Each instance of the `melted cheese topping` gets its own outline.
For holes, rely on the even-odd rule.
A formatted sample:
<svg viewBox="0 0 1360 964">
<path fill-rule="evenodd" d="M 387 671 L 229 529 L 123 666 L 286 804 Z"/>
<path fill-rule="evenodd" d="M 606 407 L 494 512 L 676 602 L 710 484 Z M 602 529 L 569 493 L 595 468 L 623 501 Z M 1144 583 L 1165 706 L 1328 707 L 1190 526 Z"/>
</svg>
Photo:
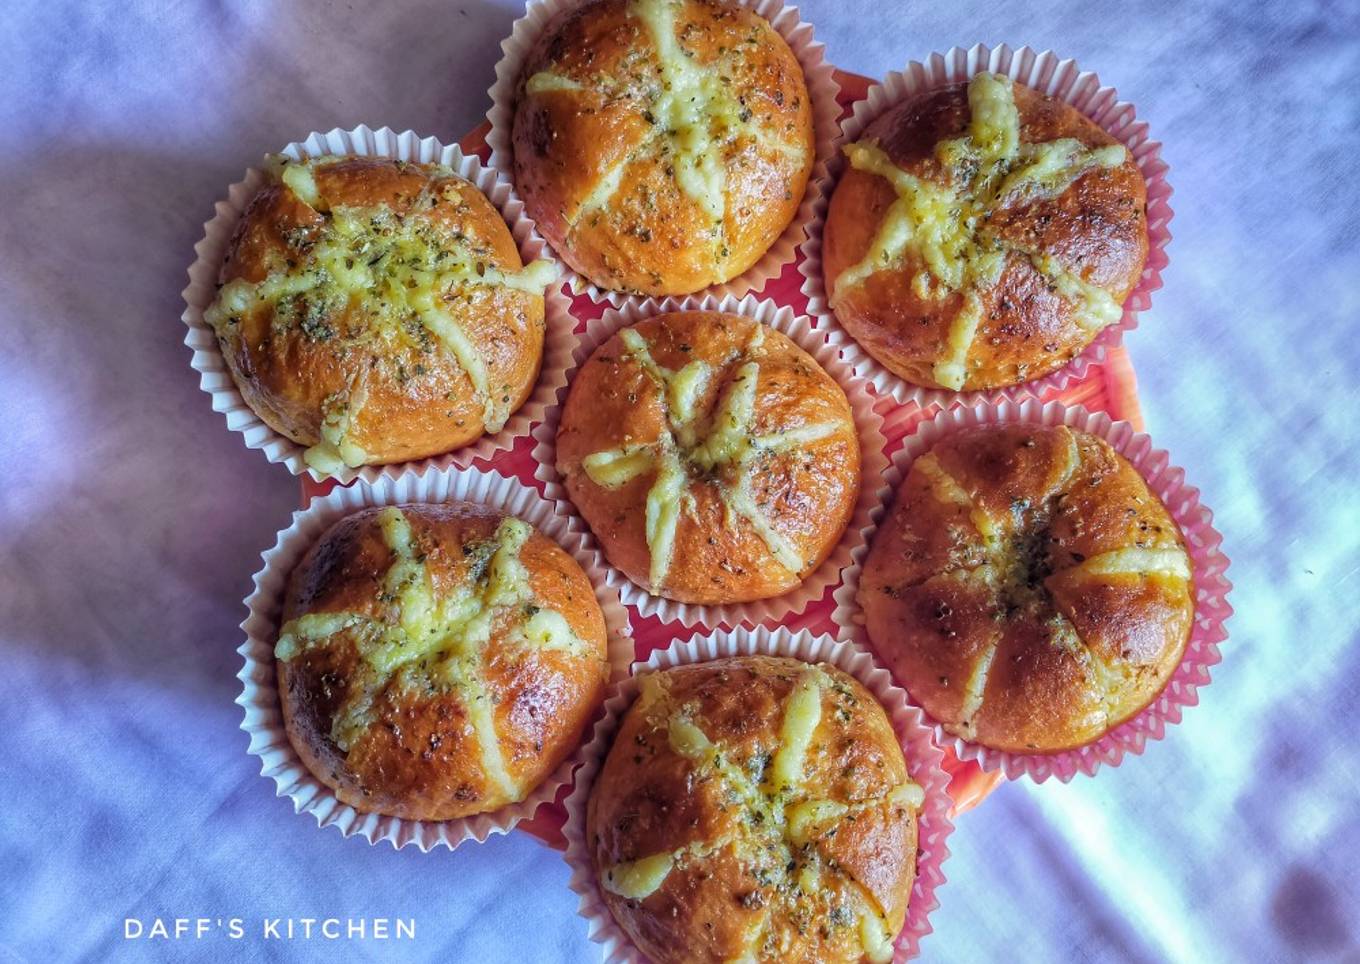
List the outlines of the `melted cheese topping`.
<svg viewBox="0 0 1360 964">
<path fill-rule="evenodd" d="M 324 158 L 301 163 L 284 163 L 278 178 L 299 200 L 324 216 L 324 221 L 316 230 L 299 229 L 286 257 L 274 251 L 268 275 L 258 284 L 239 279 L 226 283 L 203 316 L 224 340 L 232 334 L 244 314 L 268 310 L 274 332 L 298 332 L 310 343 L 331 345 L 340 359 L 356 348 L 366 349 L 381 359 L 406 346 L 425 352 L 439 347 L 467 376 L 483 408 L 484 429 L 498 432 L 508 417 L 508 399 L 491 384 L 484 353 L 459 322 L 451 303 L 475 289 L 506 289 L 538 296 L 557 278 L 557 268 L 542 259 L 512 272 L 494 266 L 492 247 L 462 233 L 451 233 L 428 216 L 442 205 L 465 206 L 464 194 L 477 188 L 459 179 L 437 185 L 427 182 L 405 216 L 385 206 L 363 207 L 328 204 L 318 191 L 313 170 L 340 159 Z M 321 412 L 320 440 L 304 454 L 305 461 L 323 475 L 364 464 L 370 457 L 350 438 L 363 407 L 364 391 L 352 387 L 327 397 Z M 432 165 L 435 178 L 455 178 L 451 169 Z"/>
<path fill-rule="evenodd" d="M 1096 555 L 1080 563 L 1080 569 L 1090 575 L 1106 576 L 1127 574 L 1136 575 L 1161 575 L 1185 580 L 1191 577 L 1191 567 L 1186 553 L 1180 547 L 1157 549 L 1134 547 L 1128 547 Z"/>
<path fill-rule="evenodd" d="M 286 164 L 280 174 L 280 181 L 288 187 L 299 200 L 318 211 L 326 209 L 316 185 L 311 166 L 307 164 Z"/>
<path fill-rule="evenodd" d="M 461 548 L 470 561 L 466 580 L 445 594 L 436 595 L 428 568 L 426 552 L 402 509 L 389 505 L 378 514 L 378 523 L 393 560 L 382 579 L 382 612 L 375 616 L 352 612 L 307 613 L 283 625 L 274 651 L 277 659 L 286 663 L 316 648 L 353 642 L 362 662 L 333 721 L 331 739 L 345 753 L 377 722 L 371 713 L 374 698 L 386 688 L 457 691 L 478 743 L 483 771 L 506 801 L 522 799 L 525 790 L 507 771 L 494 721 L 495 704 L 483 678 L 485 651 L 497 622 L 509 621 L 508 639 L 530 652 L 547 649 L 561 651 L 578 658 L 599 661 L 598 653 L 575 633 L 564 616 L 538 599 L 519 554 L 535 530 L 519 519 L 505 516 L 488 542 L 466 544 Z"/>
<path fill-rule="evenodd" d="M 658 889 L 675 864 L 674 856 L 669 853 L 662 853 L 616 865 L 605 872 L 602 879 L 602 885 L 607 891 L 629 899 L 643 899 Z"/>
<path fill-rule="evenodd" d="M 644 23 L 656 50 L 662 86 L 653 103 L 653 115 L 666 133 L 674 158 L 676 179 L 682 189 L 693 198 L 714 222 L 721 222 L 725 213 L 725 171 L 715 147 L 737 123 L 737 104 L 714 71 L 701 69 L 678 43 L 676 32 L 676 14 L 682 4 L 676 0 L 632 0 L 629 12 Z"/>
<path fill-rule="evenodd" d="M 691 760 L 703 759 L 712 751 L 713 745 L 701 729 L 690 720 L 680 716 L 674 716 L 669 722 L 667 729 L 668 743 L 675 752 Z"/>
<path fill-rule="evenodd" d="M 763 885 L 777 885 L 765 911 L 747 931 L 745 949 L 733 960 L 746 961 L 778 959 L 787 953 L 788 927 L 777 938 L 773 930 L 776 912 L 800 922 L 794 925 L 800 933 L 813 920 L 813 900 L 832 910 L 816 923 L 826 937 L 830 927 L 849 927 L 870 960 L 890 960 L 893 938 L 881 909 L 868 890 L 819 849 L 819 841 L 833 835 L 842 823 L 886 806 L 918 812 L 924 801 L 923 788 L 908 780 L 878 797 L 851 802 L 813 798 L 806 791 L 808 760 L 825 719 L 833 719 L 838 730 L 822 738 L 838 740 L 849 734 L 847 710 L 857 701 L 851 689 L 811 664 L 800 673 L 784 703 L 777 746 L 772 757 L 756 756 L 742 764 L 730 748 L 709 738 L 686 706 L 672 706 L 660 672 L 643 678 L 637 709 L 655 726 L 663 727 L 670 750 L 694 764 L 696 781 L 717 780 L 722 798 L 742 808 L 736 833 L 602 868 L 599 881 L 605 890 L 630 900 L 644 900 L 662 888 L 670 875 L 688 860 L 731 847 L 746 873 Z M 830 712 L 824 714 L 823 703 L 830 700 Z"/>
<path fill-rule="evenodd" d="M 645 536 L 650 555 L 649 582 L 654 589 L 664 583 L 674 551 L 674 544 L 688 482 L 685 471 L 672 447 L 663 446 L 660 453 L 660 464 L 654 482 L 647 495 L 645 506 Z"/>
<path fill-rule="evenodd" d="M 786 811 L 789 838 L 796 844 L 801 845 L 824 833 L 826 829 L 840 821 L 851 809 L 841 802 L 826 800 L 810 800 L 789 807 Z"/>
<path fill-rule="evenodd" d="M 664 414 L 662 434 L 655 442 L 599 451 L 583 457 L 581 465 L 586 477 L 603 488 L 615 489 L 649 472 L 655 472 L 645 503 L 645 536 L 649 551 L 649 587 L 653 592 L 663 588 L 672 562 L 677 530 L 693 500 L 688 488 L 698 480 L 713 481 L 724 503 L 724 525 L 734 529 L 741 519 L 760 538 L 774 560 L 792 573 L 800 575 L 808 562 L 799 546 L 778 530 L 758 503 L 752 489 L 759 455 L 794 451 L 848 429 L 844 423 L 814 423 L 756 436 L 753 431 L 760 376 L 758 354 L 763 345 L 764 328 L 758 324 L 746 347 L 745 360 L 725 387 L 706 426 L 699 406 L 716 373 L 711 365 L 696 359 L 675 372 L 660 366 L 653 357 L 647 340 L 633 327 L 619 333 L 627 351 L 656 387 Z"/>
<path fill-rule="evenodd" d="M 582 461 L 583 468 L 589 478 L 598 485 L 611 489 L 620 487 L 642 474 L 651 470 L 655 462 L 655 454 L 651 447 L 630 446 L 619 449 L 602 451 L 586 456 Z"/>
<path fill-rule="evenodd" d="M 369 456 L 351 437 L 353 424 L 367 397 L 365 372 L 349 389 L 329 395 L 322 403 L 322 417 L 319 442 L 304 452 L 304 461 L 323 475 L 337 474 L 346 467 L 356 467 L 368 461 Z"/>
<path fill-rule="evenodd" d="M 861 915 L 859 932 L 861 944 L 868 959 L 873 964 L 886 964 L 892 960 L 894 952 L 893 937 L 880 915 L 869 911 Z"/>
<path fill-rule="evenodd" d="M 1045 527 L 1040 520 L 1023 526 L 1013 511 L 1008 517 L 994 518 L 975 503 L 965 487 L 942 467 L 933 451 L 916 459 L 911 466 L 928 480 L 932 496 L 942 504 L 965 506 L 982 537 L 984 562 L 971 568 L 948 569 L 932 576 L 924 584 L 957 583 L 988 596 L 996 621 L 989 638 L 965 680 L 957 722 L 945 727 L 968 740 L 976 737 L 976 717 L 983 707 L 988 679 L 1004 634 L 1005 621 L 1011 611 L 1024 608 L 1044 621 L 1050 645 L 1077 654 L 1103 692 L 1106 715 L 1130 669 L 1124 665 L 1108 666 L 1086 645 L 1067 616 L 1058 610 L 1045 584 L 1051 570 L 1047 561 L 1048 547 L 1025 547 L 1025 540 Z M 1128 546 L 1099 554 L 1076 563 L 1071 569 L 1092 578 L 1127 576 L 1185 582 L 1192 576 L 1189 558 L 1180 546 L 1156 548 Z M 1057 456 L 1063 460 L 1054 482 L 1054 497 L 1049 508 L 1038 508 L 1039 512 L 1050 512 L 1083 462 L 1074 434 L 1064 426 L 1058 426 L 1066 442 Z M 1100 724 L 1097 720 L 1087 722 L 1092 728 Z M 1029 558 L 1036 550 L 1041 558 Z"/>
<path fill-rule="evenodd" d="M 634 102 L 652 132 L 619 162 L 604 171 L 567 221 L 574 225 L 587 213 L 606 206 L 621 187 L 627 169 L 633 162 L 663 159 L 679 190 L 696 204 L 712 226 L 717 262 L 726 261 L 725 224 L 728 215 L 727 182 L 729 171 L 744 145 L 756 146 L 799 169 L 812 158 L 811 144 L 791 141 L 743 103 L 731 86 L 731 77 L 741 60 L 741 49 L 722 48 L 716 61 L 701 65 L 681 42 L 683 0 L 631 0 L 627 11 L 638 23 L 655 56 L 655 77 L 627 82 L 602 74 L 581 81 L 546 69 L 530 76 L 525 85 L 526 95 L 541 96 L 595 92 L 609 103 Z M 762 42 L 758 31 L 746 43 Z"/>
<path fill-rule="evenodd" d="M 687 364 L 667 380 L 667 397 L 670 409 L 676 422 L 681 425 L 691 425 L 699 414 L 698 404 L 714 374 L 711 365 L 701 360 L 696 360 Z"/>
<path fill-rule="evenodd" d="M 969 493 L 950 475 L 941 467 L 935 454 L 931 452 L 915 460 L 912 467 L 928 480 L 933 496 L 942 503 L 957 505 L 968 510 L 970 519 L 983 538 L 986 546 L 994 552 L 1000 544 L 1001 530 L 991 516 L 977 506 Z"/>
<path fill-rule="evenodd" d="M 804 670 L 786 703 L 780 738 L 780 747 L 773 760 L 769 776 L 769 786 L 777 792 L 786 792 L 797 788 L 802 778 L 805 760 L 815 732 L 821 721 L 822 689 L 826 681 L 825 675 L 814 665 Z"/>
<path fill-rule="evenodd" d="M 601 884 L 605 890 L 631 900 L 643 900 L 659 889 L 673 869 L 694 858 L 708 857 L 730 844 L 729 840 L 723 839 L 716 841 L 700 841 L 671 852 L 663 852 L 635 860 L 614 865 L 601 875 Z"/>
<path fill-rule="evenodd" d="M 917 177 L 899 169 L 877 143 L 855 142 L 843 148 L 853 168 L 887 179 L 897 194 L 865 256 L 834 279 L 832 305 L 876 272 L 898 269 L 908 258 L 922 265 L 912 279 L 913 290 L 921 299 L 938 300 L 958 293 L 959 305 L 933 373 L 937 383 L 960 390 L 968 377 L 968 356 L 984 311 L 983 295 L 997 285 L 1010 255 L 1025 256 L 1075 310 L 1076 321 L 1090 331 L 1118 322 L 1123 308 L 1103 289 L 1088 282 L 1047 253 L 1007 241 L 987 225 L 994 212 L 1060 196 L 1089 171 L 1119 167 L 1129 156 L 1121 144 L 1092 149 L 1071 138 L 1032 144 L 1020 141 L 1020 122 L 1010 79 L 982 72 L 971 80 L 968 90 L 971 119 L 967 136 L 938 143 L 934 156 L 949 177 L 947 184 Z"/>
<path fill-rule="evenodd" d="M 975 718 L 983 703 L 987 682 L 1003 633 L 1003 628 L 999 623 L 994 625 L 988 645 L 976 663 L 964 683 L 964 695 L 960 711 L 960 734 L 970 739 L 976 736 Z M 966 584 L 973 584 L 993 593 L 997 593 L 999 580 L 993 565 L 985 564 L 974 570 L 946 574 L 940 579 L 955 579 Z"/>
<path fill-rule="evenodd" d="M 531 76 L 527 81 L 525 87 L 525 92 L 530 95 L 538 95 L 567 92 L 576 93 L 584 91 L 588 89 L 578 82 L 562 75 L 548 71 L 540 71 Z"/>
</svg>

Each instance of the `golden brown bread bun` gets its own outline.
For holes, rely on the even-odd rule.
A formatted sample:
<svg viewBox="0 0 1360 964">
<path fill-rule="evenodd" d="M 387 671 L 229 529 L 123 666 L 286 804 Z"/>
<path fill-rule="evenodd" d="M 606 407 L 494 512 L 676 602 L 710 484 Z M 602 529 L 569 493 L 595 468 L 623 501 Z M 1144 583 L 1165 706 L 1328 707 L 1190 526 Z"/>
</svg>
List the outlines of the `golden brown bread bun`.
<svg viewBox="0 0 1360 964">
<path fill-rule="evenodd" d="M 723 0 L 595 0 L 563 13 L 549 24 L 526 60 L 518 85 L 512 135 L 516 186 L 530 215 L 561 257 L 580 273 L 603 288 L 654 295 L 690 293 L 740 275 L 761 257 L 789 225 L 800 204 L 815 158 L 811 107 L 802 68 L 784 40 L 762 17 Z"/>
<path fill-rule="evenodd" d="M 484 812 L 524 799 L 573 749 L 600 702 L 607 678 L 605 624 L 590 582 L 575 561 L 554 542 L 516 518 L 473 504 L 371 507 L 344 518 L 328 529 L 290 576 L 276 653 L 283 713 L 290 741 L 309 770 L 355 809 L 420 820 L 446 820 Z"/>
<path fill-rule="evenodd" d="M 598 348 L 575 376 L 562 415 L 557 442 L 557 467 L 572 500 L 600 542 L 610 562 L 652 593 L 688 603 L 722 604 L 774 597 L 794 588 L 831 553 L 848 524 L 858 494 L 860 453 L 855 423 L 845 393 L 814 359 L 781 333 L 749 319 L 716 311 L 664 313 L 621 331 Z"/>
<path fill-rule="evenodd" d="M 887 961 L 904 920 L 915 872 L 921 788 L 910 780 L 903 754 L 883 709 L 860 683 L 831 665 L 767 656 L 746 656 L 675 668 L 645 675 L 638 699 L 626 714 L 589 796 L 586 840 L 605 902 L 617 923 L 656 964 L 679 962 L 774 961 L 778 962 Z"/>
<path fill-rule="evenodd" d="M 544 289 L 556 274 L 546 260 L 525 268 L 502 216 L 476 187 L 447 168 L 374 157 L 326 157 L 299 163 L 278 158 L 264 187 L 244 211 L 220 274 L 221 290 L 203 317 L 214 328 L 231 374 L 247 403 L 272 428 L 307 448 L 306 462 L 321 473 L 334 474 L 343 468 L 420 458 L 452 450 L 499 429 L 528 396 L 537 378 L 544 339 Z"/>
<path fill-rule="evenodd" d="M 1062 367 L 1091 343 L 1102 328 L 1120 321 L 1123 303 L 1138 282 L 1147 253 L 1146 190 L 1141 173 L 1126 148 L 1073 107 L 995 74 L 978 74 L 970 83 L 933 91 L 893 107 L 871 123 L 860 140 L 844 148 L 850 162 L 831 199 L 824 234 L 823 266 L 826 289 L 837 319 L 872 357 L 912 384 L 955 390 L 989 389 L 1037 379 Z"/>
<path fill-rule="evenodd" d="M 950 732 L 989 747 L 1020 753 L 1052 753 L 1090 743 L 1146 706 L 1162 690 L 1182 658 L 1194 616 L 1191 568 L 1178 527 L 1135 469 L 1103 439 L 1066 428 L 1016 424 L 973 428 L 949 434 L 912 463 L 891 512 L 878 531 L 865 562 L 858 595 L 873 645 L 917 702 Z"/>
</svg>

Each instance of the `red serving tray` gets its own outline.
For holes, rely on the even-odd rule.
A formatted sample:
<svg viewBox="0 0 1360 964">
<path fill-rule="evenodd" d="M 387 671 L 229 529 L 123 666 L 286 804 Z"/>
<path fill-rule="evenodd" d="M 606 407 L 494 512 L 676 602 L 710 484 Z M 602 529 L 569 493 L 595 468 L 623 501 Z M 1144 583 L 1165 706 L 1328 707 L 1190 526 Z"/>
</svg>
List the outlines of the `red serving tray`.
<svg viewBox="0 0 1360 964">
<path fill-rule="evenodd" d="M 1085 376 L 1062 391 L 1049 393 L 1043 400 L 1055 399 L 1108 413 L 1113 419 L 1127 421 L 1141 431 L 1143 426 L 1136 394 L 1136 378 L 1126 351 L 1121 344 L 1111 349 L 1103 363 L 1091 366 Z M 947 789 L 953 800 L 953 816 L 977 806 L 1003 780 L 1000 772 L 985 773 L 973 762 L 960 761 L 946 747 L 943 766 L 952 775 Z M 637 659 L 644 659 L 654 650 L 704 632 L 703 627 L 686 628 L 678 623 L 667 623 L 630 609 Z M 538 464 L 532 456 L 535 440 L 523 436 L 511 448 L 489 459 L 475 459 L 473 467 L 513 476 L 542 493 L 544 487 L 534 476 Z M 887 451 L 895 451 L 900 441 L 936 410 L 923 410 L 914 403 L 899 406 L 890 396 L 878 399 L 874 407 L 883 417 Z M 566 817 L 562 802 L 572 789 L 568 785 L 559 792 L 556 799 L 517 826 L 557 849 L 566 849 L 561 827 Z M 757 293 L 805 315 L 808 301 L 800 290 L 803 280 L 795 261 Z M 801 614 L 782 621 L 788 628 L 835 635 L 833 587 Z M 862 76 L 836 70 L 836 78 L 841 87 L 838 99 L 844 117 L 852 105 L 864 97 L 872 81 Z M 572 298 L 572 314 L 577 319 L 576 332 L 583 332 L 588 321 L 600 316 L 607 306 L 582 295 Z M 490 126 L 484 122 L 460 141 L 462 151 L 488 161 L 490 151 L 484 139 Z M 334 488 L 334 482 L 317 483 L 302 476 L 302 504 Z"/>
</svg>

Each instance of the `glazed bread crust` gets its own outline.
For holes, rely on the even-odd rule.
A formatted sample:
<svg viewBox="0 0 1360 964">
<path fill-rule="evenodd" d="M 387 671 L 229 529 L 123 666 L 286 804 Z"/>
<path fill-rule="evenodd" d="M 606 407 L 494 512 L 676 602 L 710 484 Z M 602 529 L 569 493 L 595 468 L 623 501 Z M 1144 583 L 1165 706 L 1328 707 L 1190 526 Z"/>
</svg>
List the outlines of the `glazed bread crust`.
<svg viewBox="0 0 1360 964">
<path fill-rule="evenodd" d="M 221 291 L 204 316 L 216 332 L 228 367 L 245 400 L 269 426 L 308 449 L 308 464 L 332 474 L 341 467 L 416 459 L 456 449 L 499 427 L 526 400 L 537 378 L 543 346 L 545 262 L 526 270 L 509 230 L 496 209 L 477 188 L 448 169 L 379 158 L 344 157 L 276 163 L 269 182 L 249 204 L 236 230 L 220 275 Z"/>
<path fill-rule="evenodd" d="M 777 596 L 795 587 L 832 552 L 849 522 L 859 490 L 860 451 L 856 427 L 845 393 L 815 360 L 780 332 L 736 315 L 701 311 L 662 314 L 619 332 L 595 351 L 575 376 L 564 407 L 557 442 L 557 466 L 572 501 L 599 540 L 610 562 L 650 592 L 688 603 L 723 604 Z"/>
<path fill-rule="evenodd" d="M 920 386 L 958 390 L 990 389 L 1038 379 L 1065 365 L 1122 315 L 1122 304 L 1138 283 L 1147 254 L 1146 187 L 1137 165 L 1121 144 L 1073 107 L 1019 84 L 991 83 L 982 75 L 971 84 L 947 87 L 898 104 L 873 121 L 858 143 L 846 146 L 850 161 L 831 198 L 824 234 L 823 277 L 837 318 L 868 353 L 903 379 Z"/>
<path fill-rule="evenodd" d="M 486 812 L 526 797 L 575 747 L 602 698 L 607 676 L 605 624 L 590 582 L 575 561 L 554 542 L 522 522 L 480 506 L 451 504 L 369 508 L 342 519 L 327 530 L 290 576 L 276 652 L 279 688 L 288 738 L 308 769 L 343 801 L 359 810 L 418 820 L 445 820 Z"/>
<path fill-rule="evenodd" d="M 680 667 L 645 675 L 639 697 L 626 714 L 590 795 L 586 832 L 602 894 L 615 920 L 656 964 L 742 960 L 797 962 L 886 960 L 904 921 L 915 869 L 921 788 L 910 781 L 900 745 L 882 708 L 859 682 L 834 667 L 779 657 L 745 656 Z"/>
<path fill-rule="evenodd" d="M 652 295 L 687 294 L 740 275 L 763 255 L 791 222 L 803 197 L 815 156 L 811 106 L 801 66 L 781 36 L 762 18 L 742 7 L 719 0 L 595 0 L 561 14 L 547 26 L 526 61 L 517 91 L 512 134 L 516 188 L 541 231 L 566 263 L 603 288 Z"/>
<path fill-rule="evenodd" d="M 990 747 L 1018 753 L 1053 753 L 1088 744 L 1141 710 L 1159 694 L 1181 661 L 1194 618 L 1191 567 L 1179 528 L 1136 470 L 1103 439 L 1060 426 L 1002 425 L 952 432 L 914 462 L 866 558 L 858 596 L 872 644 L 916 700 L 950 732 Z"/>
</svg>

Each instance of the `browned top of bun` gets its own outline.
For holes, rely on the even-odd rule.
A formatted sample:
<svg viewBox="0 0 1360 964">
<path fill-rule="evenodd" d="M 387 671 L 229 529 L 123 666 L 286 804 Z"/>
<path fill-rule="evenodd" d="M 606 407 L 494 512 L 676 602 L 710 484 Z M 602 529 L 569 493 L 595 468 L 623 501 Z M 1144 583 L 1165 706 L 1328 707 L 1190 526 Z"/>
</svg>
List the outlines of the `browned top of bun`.
<svg viewBox="0 0 1360 964">
<path fill-rule="evenodd" d="M 557 465 L 572 500 L 599 539 L 610 562 L 652 593 L 691 603 L 720 604 L 772 597 L 792 589 L 834 549 L 851 517 L 859 489 L 859 443 L 846 394 L 816 362 L 783 334 L 746 318 L 713 311 L 662 314 L 621 331 L 598 348 L 575 377 L 563 411 L 557 445 Z"/>
<path fill-rule="evenodd" d="M 306 461 L 321 473 L 352 466 L 420 458 L 454 449 L 500 427 L 528 396 L 537 377 L 544 335 L 544 288 L 554 274 L 547 261 L 525 268 L 504 220 L 479 189 L 447 168 L 374 157 L 327 157 L 298 163 L 280 159 L 242 216 L 220 274 L 221 289 L 204 317 L 216 332 L 233 379 L 249 404 L 270 427 L 309 449 Z"/>
<path fill-rule="evenodd" d="M 355 809 L 420 820 L 445 820 L 486 812 L 526 797 L 571 752 L 602 698 L 607 675 L 605 623 L 588 578 L 566 551 L 524 522 L 477 505 L 450 504 L 368 508 L 344 518 L 329 528 L 290 576 L 276 653 L 283 712 L 290 741 L 312 773 Z"/>
<path fill-rule="evenodd" d="M 1143 708 L 1160 692 L 1180 662 L 1195 614 L 1190 565 L 1178 527 L 1135 469 L 1100 438 L 1066 428 L 1015 424 L 967 429 L 950 434 L 914 462 L 866 558 L 858 596 L 874 646 L 919 703 L 951 732 L 985 745 L 1014 752 L 1055 752 L 1090 743 Z"/>
<path fill-rule="evenodd" d="M 995 75 L 979 74 L 970 83 L 935 90 L 895 106 L 871 122 L 860 141 L 845 148 L 850 162 L 829 203 L 823 258 L 825 282 L 836 316 L 863 348 L 887 368 L 914 384 L 957 390 L 987 389 L 1037 379 L 1063 366 L 1122 314 L 1122 304 L 1138 282 L 1147 253 L 1146 187 L 1129 151 L 1072 106 Z"/>
<path fill-rule="evenodd" d="M 719 0 L 594 0 L 560 14 L 545 30 L 525 63 L 517 94 L 512 137 L 516 186 L 538 226 L 564 260 L 600 287 L 656 295 L 689 293 L 740 275 L 759 259 L 789 225 L 800 203 L 815 159 L 812 114 L 802 69 L 783 38 L 763 18 L 740 6 Z"/>
<path fill-rule="evenodd" d="M 860 683 L 832 666 L 770 656 L 746 656 L 675 668 L 644 676 L 639 698 L 627 712 L 590 794 L 586 838 L 606 905 L 630 938 L 656 963 L 749 960 L 788 962 L 887 961 L 903 923 L 915 870 L 918 813 L 924 793 L 908 776 L 905 760 L 884 710 Z"/>
</svg>

